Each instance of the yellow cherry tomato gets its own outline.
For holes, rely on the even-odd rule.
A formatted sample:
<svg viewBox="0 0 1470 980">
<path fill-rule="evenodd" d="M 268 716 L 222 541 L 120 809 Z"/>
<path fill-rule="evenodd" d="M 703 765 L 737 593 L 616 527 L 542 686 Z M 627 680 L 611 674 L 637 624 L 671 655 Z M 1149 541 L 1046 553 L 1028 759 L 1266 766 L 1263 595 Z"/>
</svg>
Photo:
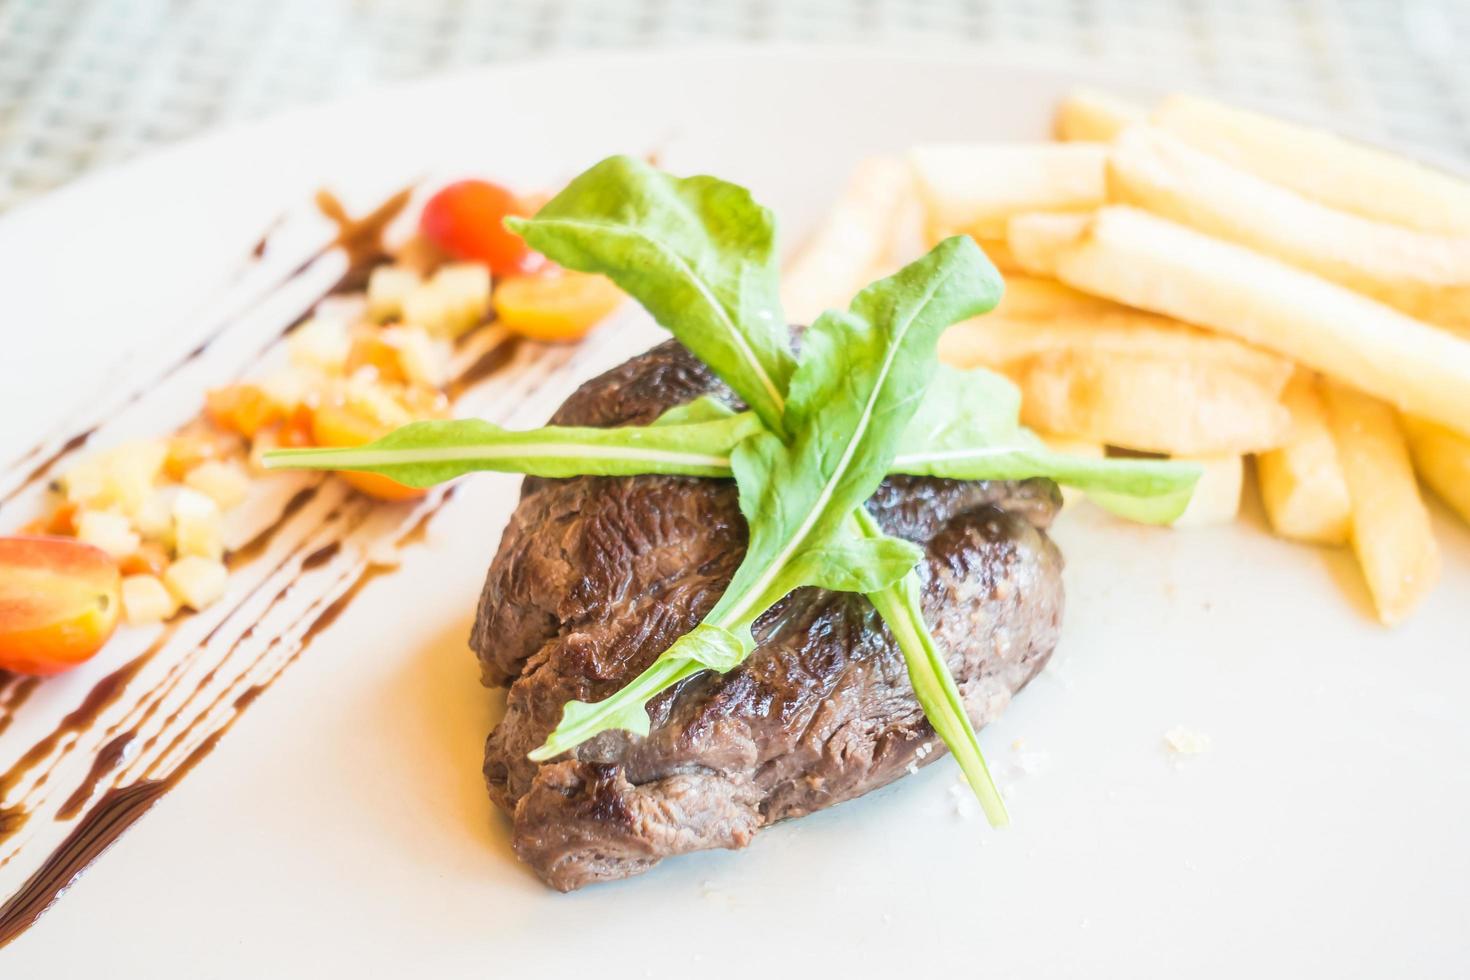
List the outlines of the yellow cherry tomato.
<svg viewBox="0 0 1470 980">
<path fill-rule="evenodd" d="M 500 321 L 509 329 L 528 338 L 542 341 L 567 342 L 579 339 L 614 310 L 623 299 L 623 293 L 610 281 L 600 276 L 559 269 L 541 274 L 506 278 L 497 285 L 493 297 L 495 311 Z"/>
</svg>

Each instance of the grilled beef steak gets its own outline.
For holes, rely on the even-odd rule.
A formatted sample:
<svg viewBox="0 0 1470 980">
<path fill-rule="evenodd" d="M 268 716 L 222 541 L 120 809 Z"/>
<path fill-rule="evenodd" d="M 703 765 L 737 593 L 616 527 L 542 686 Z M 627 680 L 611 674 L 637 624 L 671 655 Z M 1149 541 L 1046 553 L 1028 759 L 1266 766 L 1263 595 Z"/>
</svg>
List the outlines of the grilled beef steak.
<svg viewBox="0 0 1470 980">
<path fill-rule="evenodd" d="M 642 872 L 667 856 L 705 848 L 744 846 L 761 827 L 854 798 L 938 757 L 943 748 L 913 696 L 900 650 L 865 597 L 804 587 L 767 612 L 754 629 L 759 646 L 744 664 L 727 674 L 701 673 L 650 703 L 651 735 L 607 732 L 554 760 L 538 764 L 525 758 L 555 728 L 565 701 L 606 699 L 697 623 L 717 601 L 744 554 L 746 534 L 732 481 L 643 475 L 635 478 L 527 479 L 485 584 L 471 641 L 488 685 L 509 685 L 507 714 L 487 740 L 485 773 L 492 799 L 512 814 L 515 852 L 552 887 L 565 891 Z M 868 506 L 885 531 L 922 545 L 923 612 L 945 650 L 974 724 L 985 725 L 1044 666 L 1057 639 L 1062 609 L 1061 556 L 1043 531 L 1057 510 L 1059 495 L 1051 481 L 965 482 L 897 477 L 884 482 Z M 734 397 L 677 343 L 669 342 L 584 385 L 557 412 L 554 423 L 599 426 L 648 423 L 664 410 L 707 393 Z"/>
</svg>

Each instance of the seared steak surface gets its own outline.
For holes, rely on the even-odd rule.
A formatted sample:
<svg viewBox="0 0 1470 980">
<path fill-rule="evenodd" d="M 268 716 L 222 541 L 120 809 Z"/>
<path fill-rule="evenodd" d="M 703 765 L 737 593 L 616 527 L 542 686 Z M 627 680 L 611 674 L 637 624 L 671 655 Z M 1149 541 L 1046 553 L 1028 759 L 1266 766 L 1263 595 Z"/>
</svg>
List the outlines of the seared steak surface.
<svg viewBox="0 0 1470 980">
<path fill-rule="evenodd" d="M 548 885 L 564 891 L 645 871 L 666 856 L 713 847 L 742 848 L 763 826 L 854 798 L 938 757 L 944 750 L 913 696 L 900 650 L 865 597 L 806 588 L 789 595 L 756 624 L 757 651 L 726 676 L 706 671 L 652 701 L 650 737 L 610 731 L 545 764 L 525 758 L 556 725 L 565 701 L 606 699 L 699 621 L 719 598 L 744 554 L 747 534 L 732 481 L 643 475 L 635 478 L 528 479 L 487 577 L 471 639 L 488 685 L 509 685 L 507 714 L 487 739 L 485 774 L 492 799 L 512 815 L 514 850 Z M 1044 531 L 1058 508 L 1058 492 L 1050 481 L 966 482 L 897 477 L 884 482 L 868 506 L 886 532 L 922 545 L 923 614 L 945 649 L 974 724 L 985 725 L 1043 667 L 1057 640 L 1062 610 L 1061 556 Z M 712 392 L 734 403 L 733 396 L 678 344 L 670 341 L 584 385 L 555 413 L 555 424 L 603 426 L 647 423 L 672 406 Z"/>
</svg>

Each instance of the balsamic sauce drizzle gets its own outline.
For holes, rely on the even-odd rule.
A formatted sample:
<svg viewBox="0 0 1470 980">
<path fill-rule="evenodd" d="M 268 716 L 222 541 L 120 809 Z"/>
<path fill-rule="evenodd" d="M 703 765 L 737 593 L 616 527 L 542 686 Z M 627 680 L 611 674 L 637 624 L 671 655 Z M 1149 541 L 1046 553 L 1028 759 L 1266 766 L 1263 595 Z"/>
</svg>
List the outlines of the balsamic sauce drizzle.
<svg viewBox="0 0 1470 980">
<path fill-rule="evenodd" d="M 167 774 L 155 775 L 158 768 L 244 679 L 278 646 L 279 638 L 266 645 L 254 661 L 176 736 L 137 781 L 121 785 L 131 760 L 142 756 L 194 700 L 255 628 L 249 627 L 168 718 L 158 732 L 138 746 L 141 731 L 182 678 L 188 664 L 259 588 L 253 589 L 178 664 L 172 665 L 145 711 L 123 731 L 132 714 L 110 727 L 85 779 L 65 800 L 55 816 L 59 820 L 74 819 L 108 779 L 115 781 L 20 889 L 0 906 L 0 948 L 24 932 L 101 853 L 208 755 L 238 718 L 351 603 L 364 586 L 389 569 L 364 562 L 344 591 L 330 602 L 311 607 L 297 624 L 310 620 L 293 650 L 267 677 L 244 688 L 230 702 L 235 711 Z M 58 749 L 62 750 L 17 804 L 0 809 L 0 843 L 21 831 L 35 807 L 25 805 L 89 728 L 117 701 L 137 674 L 171 638 L 179 621 L 174 621 L 148 649 L 98 682 L 79 705 L 0 776 L 0 801 Z M 346 251 L 349 268 L 329 292 L 359 288 L 370 268 L 387 257 L 380 240 L 384 228 L 408 205 L 412 186 L 393 195 L 362 219 L 351 219 L 334 196 L 324 191 L 317 195 L 318 208 L 339 226 L 333 246 Z M 299 490 L 269 526 L 227 558 L 232 568 L 249 563 L 265 551 L 276 532 L 316 496 L 320 483 Z M 62 459 L 82 447 L 97 428 L 77 433 L 30 470 L 22 482 L 0 498 L 0 504 L 10 500 L 49 474 Z M 39 683 L 40 678 L 13 676 L 0 671 L 0 734 Z M 201 344 L 128 399 L 128 405 L 202 354 L 228 324 L 223 324 Z M 426 524 L 449 500 L 453 491 L 445 492 L 397 542 L 400 547 L 421 535 Z M 300 561 L 303 572 L 324 565 L 341 551 L 339 539 L 317 548 Z M 484 377 L 506 362 L 487 358 L 476 377 Z M 370 509 L 364 503 L 360 519 L 338 530 L 344 537 L 362 523 Z M 264 609 L 262 617 L 286 595 L 292 584 L 287 582 Z M 21 456 L 23 464 L 44 451 L 44 441 Z M 320 526 L 326 527 L 341 516 L 339 507 L 326 515 Z M 274 568 L 279 571 L 299 553 L 299 545 Z M 266 250 L 265 237 L 251 251 L 258 260 Z M 328 250 L 321 249 L 302 264 L 303 269 Z"/>
</svg>

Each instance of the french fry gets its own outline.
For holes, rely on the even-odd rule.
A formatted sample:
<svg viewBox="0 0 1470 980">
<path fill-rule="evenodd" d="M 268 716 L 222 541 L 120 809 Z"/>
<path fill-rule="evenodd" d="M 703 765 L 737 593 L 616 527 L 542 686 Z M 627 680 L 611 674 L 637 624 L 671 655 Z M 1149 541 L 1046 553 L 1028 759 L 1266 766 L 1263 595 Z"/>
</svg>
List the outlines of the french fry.
<svg viewBox="0 0 1470 980">
<path fill-rule="evenodd" d="M 1400 621 L 1421 601 L 1439 577 L 1440 557 L 1402 432 L 1393 410 L 1382 402 L 1335 382 L 1323 384 L 1324 402 L 1351 498 L 1351 540 L 1381 621 L 1389 626 Z"/>
<path fill-rule="evenodd" d="M 1023 272 L 1020 265 L 1011 251 L 1009 245 L 1003 237 L 995 239 L 976 239 L 977 243 L 1000 272 L 1010 275 Z"/>
<path fill-rule="evenodd" d="M 1177 458 L 1199 464 L 1203 470 L 1186 510 L 1173 522 L 1175 527 L 1207 526 L 1230 523 L 1238 516 L 1244 483 L 1244 461 L 1241 455 Z"/>
<path fill-rule="evenodd" d="M 1433 422 L 1406 416 L 1403 420 L 1414 464 L 1422 478 L 1444 502 L 1470 523 L 1470 439 Z"/>
<path fill-rule="evenodd" d="M 1111 309 L 1064 311 L 1040 319 L 995 312 L 960 323 L 941 336 L 940 355 L 956 365 L 1001 367 L 1040 355 L 1070 352 L 1094 352 L 1118 359 L 1197 363 L 1209 370 L 1227 371 L 1247 378 L 1271 400 L 1278 401 L 1296 369 L 1289 360 L 1226 336 L 1205 331 L 1171 319 L 1115 305 Z M 1290 420 L 1284 409 L 1278 414 L 1283 426 Z"/>
<path fill-rule="evenodd" d="M 906 164 L 893 158 L 875 157 L 860 161 L 835 207 L 787 268 L 781 283 L 781 297 L 784 311 L 795 322 L 808 324 L 828 308 L 845 308 L 852 297 L 868 283 L 867 275 L 887 254 L 905 201 L 912 195 L 912 177 Z"/>
<path fill-rule="evenodd" d="M 1014 214 L 1037 211 L 1061 212 L 1090 210 L 1104 203 L 1106 146 L 1100 143 L 1036 144 L 996 144 L 920 145 L 909 152 L 920 195 L 928 208 L 931 224 L 955 229 L 982 238 L 1004 238 L 1007 220 Z"/>
<path fill-rule="evenodd" d="M 1294 369 L 1289 362 L 1235 341 L 1146 314 L 1129 311 L 1116 314 L 1051 318 L 1043 321 L 1010 319 L 992 314 L 956 326 L 941 336 L 940 358 L 958 367 L 986 366 L 1006 372 L 1022 390 L 1022 420 L 1033 428 L 1140 451 L 1192 455 L 1238 454 L 1273 448 L 1286 440 L 1290 419 L 1279 398 Z"/>
<path fill-rule="evenodd" d="M 1071 93 L 1062 100 L 1058 107 L 1054 123 L 1057 138 L 1064 141 L 1109 141 L 1127 126 L 1147 118 L 1147 112 L 1142 106 L 1095 90 L 1081 89 Z"/>
<path fill-rule="evenodd" d="M 1127 307 L 1080 291 L 1054 280 L 1019 274 L 1005 276 L 1003 299 L 991 315 L 1009 318 L 1030 318 L 1102 316 L 1129 312 Z"/>
<path fill-rule="evenodd" d="M 1182 140 L 1237 167 L 1342 211 L 1431 233 L 1470 236 L 1470 184 L 1396 155 L 1306 127 L 1186 95 L 1176 95 L 1164 101 L 1152 114 L 1153 123 Z"/>
<path fill-rule="evenodd" d="M 1251 380 L 1235 373 L 1211 371 L 1191 362 L 1143 358 L 1112 357 L 1097 351 L 1064 351 L 1031 359 L 1006 370 L 1022 391 L 1022 420 L 1031 427 L 1064 431 L 1117 446 L 1151 452 L 1254 451 L 1280 443 L 1287 425 L 1279 404 L 1267 398 Z"/>
<path fill-rule="evenodd" d="M 1348 542 L 1352 506 L 1346 481 L 1315 378 L 1310 373 L 1300 372 L 1283 392 L 1283 402 L 1292 417 L 1289 439 L 1282 447 L 1257 456 L 1257 478 L 1267 516 L 1276 533 L 1285 538 L 1326 545 L 1342 545 Z"/>
<path fill-rule="evenodd" d="M 1153 127 L 1135 126 L 1124 131 L 1113 144 L 1108 166 L 1109 197 L 1277 258 L 1376 299 L 1416 317 L 1457 329 L 1470 327 L 1470 238 L 1426 233 L 1340 211 L 1216 159 Z"/>
<path fill-rule="evenodd" d="M 1470 343 L 1284 263 L 1127 206 L 1104 207 L 1070 243 L 1058 232 L 1035 249 L 1024 239 L 1038 226 L 1034 215 L 1012 221 L 1010 239 L 1019 260 L 1034 274 L 1050 274 L 1079 289 L 1219 331 L 1279 353 L 1413 413 L 1470 434 Z"/>
<path fill-rule="evenodd" d="M 1053 214 L 1042 212 L 1029 212 L 1013 216 L 1007 223 L 1006 239 L 1011 255 L 1022 271 L 1037 277 L 1055 279 L 1058 262 L 1063 251 L 1081 243 L 1094 222 L 1091 214 Z"/>
</svg>

